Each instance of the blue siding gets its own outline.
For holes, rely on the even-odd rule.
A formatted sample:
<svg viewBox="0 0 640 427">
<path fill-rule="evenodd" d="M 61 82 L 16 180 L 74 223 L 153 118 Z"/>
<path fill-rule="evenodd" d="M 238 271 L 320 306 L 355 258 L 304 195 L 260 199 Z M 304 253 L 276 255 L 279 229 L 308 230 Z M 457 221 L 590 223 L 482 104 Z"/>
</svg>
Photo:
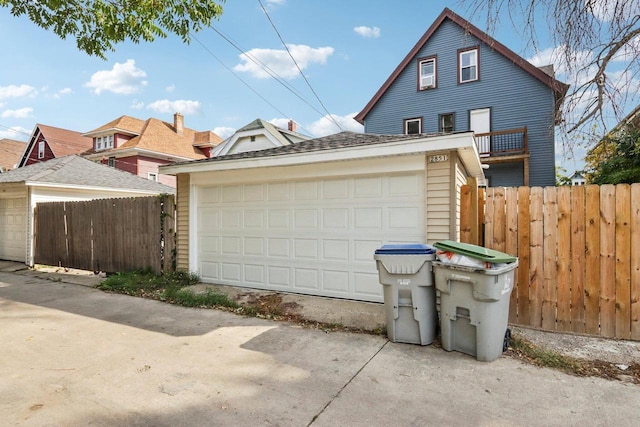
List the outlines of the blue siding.
<svg viewBox="0 0 640 427">
<path fill-rule="evenodd" d="M 469 110 L 491 107 L 491 130 L 496 131 L 524 127 L 528 127 L 528 136 L 530 157 L 530 186 L 549 186 L 555 184 L 554 111 L 554 93 L 550 88 L 474 37 L 465 33 L 460 27 L 449 20 L 445 20 L 371 110 L 365 120 L 365 133 L 395 134 L 403 133 L 403 118 L 423 117 L 423 133 L 438 132 L 438 114 L 455 113 L 455 131 L 469 131 Z M 457 59 L 458 49 L 479 46 L 480 81 L 462 84 L 457 84 Z M 486 172 L 492 186 L 515 186 L 523 184 L 522 163 L 510 163 L 505 165 L 492 165 Z M 437 88 L 424 91 L 417 91 L 417 58 L 437 56 Z"/>
</svg>

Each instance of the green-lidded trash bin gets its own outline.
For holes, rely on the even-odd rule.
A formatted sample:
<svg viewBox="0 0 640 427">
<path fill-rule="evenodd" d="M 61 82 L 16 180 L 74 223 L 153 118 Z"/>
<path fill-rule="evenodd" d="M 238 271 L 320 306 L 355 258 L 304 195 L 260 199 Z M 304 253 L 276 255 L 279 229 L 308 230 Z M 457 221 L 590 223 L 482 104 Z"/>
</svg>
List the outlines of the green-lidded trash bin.
<svg viewBox="0 0 640 427">
<path fill-rule="evenodd" d="M 407 244 L 405 245 L 385 245 L 375 251 L 374 257 L 378 269 L 380 282 L 383 286 L 387 334 L 391 341 L 396 342 L 426 345 L 431 344 L 434 340 L 436 335 L 437 317 L 432 267 L 432 263 L 435 259 L 436 249 L 431 246 L 419 244 Z"/>
<path fill-rule="evenodd" d="M 510 333 L 508 327 L 509 301 L 514 282 L 514 271 L 518 264 L 517 258 L 501 252 L 473 245 L 444 240 L 433 245 L 438 249 L 437 256 L 438 260 L 433 262 L 436 289 L 440 292 L 440 324 L 442 347 L 448 351 L 457 351 L 474 356 L 480 361 L 492 361 L 500 357 L 507 344 Z"/>
</svg>

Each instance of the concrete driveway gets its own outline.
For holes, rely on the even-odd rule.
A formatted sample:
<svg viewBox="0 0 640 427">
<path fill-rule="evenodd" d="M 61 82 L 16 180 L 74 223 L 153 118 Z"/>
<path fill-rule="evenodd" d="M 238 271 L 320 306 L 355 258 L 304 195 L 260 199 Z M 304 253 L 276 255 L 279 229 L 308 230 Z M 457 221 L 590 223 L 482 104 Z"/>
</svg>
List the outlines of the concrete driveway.
<svg viewBox="0 0 640 427">
<path fill-rule="evenodd" d="M 533 367 L 505 357 L 487 364 L 458 353 L 449 353 L 434 347 L 392 343 L 379 336 L 345 333 L 330 333 L 277 322 L 244 317 L 221 311 L 183 308 L 154 301 L 106 293 L 91 288 L 0 271 L 0 419 L 3 425 L 38 426 L 201 426 L 224 425 L 334 426 L 383 425 L 547 426 L 600 425 L 635 426 L 640 416 L 640 386 L 594 378 L 577 378 L 551 370 Z"/>
</svg>

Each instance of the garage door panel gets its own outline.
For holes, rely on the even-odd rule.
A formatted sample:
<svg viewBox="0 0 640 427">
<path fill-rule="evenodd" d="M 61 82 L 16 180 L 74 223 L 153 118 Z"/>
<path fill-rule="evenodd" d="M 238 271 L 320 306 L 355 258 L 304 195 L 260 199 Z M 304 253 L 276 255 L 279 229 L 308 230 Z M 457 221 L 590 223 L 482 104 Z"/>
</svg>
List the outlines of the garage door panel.
<svg viewBox="0 0 640 427">
<path fill-rule="evenodd" d="M 386 243 L 417 243 L 422 241 L 424 233 L 424 178 L 422 173 L 385 176 L 359 176 L 347 178 L 275 183 L 248 183 L 241 185 L 222 185 L 198 190 L 209 195 L 206 203 L 200 203 L 195 234 L 198 244 L 197 259 L 203 281 L 258 288 L 381 302 L 383 297 L 373 256 L 376 249 Z M 216 193 L 220 195 L 219 202 L 213 202 Z"/>
<path fill-rule="evenodd" d="M 27 223 L 26 219 L 27 211 L 27 198 L 12 198 L 0 198 L 0 259 L 7 260 L 25 262 L 26 258 Z"/>
</svg>

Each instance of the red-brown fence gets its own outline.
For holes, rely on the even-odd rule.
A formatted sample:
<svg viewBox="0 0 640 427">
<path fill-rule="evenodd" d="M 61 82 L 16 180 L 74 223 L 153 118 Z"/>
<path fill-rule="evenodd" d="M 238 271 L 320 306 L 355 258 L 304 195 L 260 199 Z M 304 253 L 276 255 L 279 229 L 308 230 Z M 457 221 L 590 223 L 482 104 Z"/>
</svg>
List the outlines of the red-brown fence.
<svg viewBox="0 0 640 427">
<path fill-rule="evenodd" d="M 475 192 L 473 187 L 463 188 L 461 241 L 478 244 L 514 255 L 519 258 L 515 287 L 511 294 L 509 319 L 510 323 L 553 331 L 564 331 L 615 338 L 640 340 L 640 184 L 622 185 L 548 187 L 488 188 L 485 194 Z M 472 205 L 479 199 L 478 210 L 463 208 Z"/>
<path fill-rule="evenodd" d="M 175 204 L 173 195 L 166 196 L 93 200 L 89 201 L 40 203 L 36 206 L 35 213 L 34 260 L 36 264 L 52 265 L 94 271 L 117 272 L 149 269 L 157 274 L 173 269 L 175 241 Z"/>
</svg>

